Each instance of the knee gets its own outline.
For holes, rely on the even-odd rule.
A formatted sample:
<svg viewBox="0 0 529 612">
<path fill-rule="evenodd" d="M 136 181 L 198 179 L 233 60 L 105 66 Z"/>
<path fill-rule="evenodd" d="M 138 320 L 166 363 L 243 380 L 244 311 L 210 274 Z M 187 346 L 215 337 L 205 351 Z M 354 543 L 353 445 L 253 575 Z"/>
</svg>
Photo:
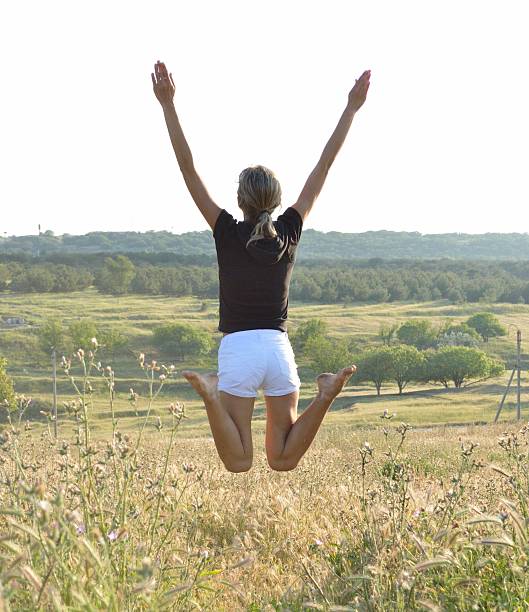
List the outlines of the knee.
<svg viewBox="0 0 529 612">
<path fill-rule="evenodd" d="M 268 463 L 271 469 L 275 471 L 289 471 L 293 470 L 298 466 L 298 462 L 293 460 L 289 458 L 275 457 L 268 457 Z"/>
<path fill-rule="evenodd" d="M 252 458 L 245 458 L 243 459 L 224 461 L 224 465 L 229 472 L 236 473 L 240 473 L 249 471 L 252 466 Z"/>
</svg>

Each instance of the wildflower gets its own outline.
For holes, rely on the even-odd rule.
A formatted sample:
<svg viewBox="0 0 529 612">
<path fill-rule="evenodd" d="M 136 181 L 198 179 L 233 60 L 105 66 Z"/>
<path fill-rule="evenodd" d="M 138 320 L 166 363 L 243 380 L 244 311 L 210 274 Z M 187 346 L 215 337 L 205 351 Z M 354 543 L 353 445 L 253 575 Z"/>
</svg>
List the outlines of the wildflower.
<svg viewBox="0 0 529 612">
<path fill-rule="evenodd" d="M 169 406 L 169 413 L 176 417 L 182 417 L 184 412 L 184 405 L 180 403 L 171 403 Z"/>
<path fill-rule="evenodd" d="M 208 550 L 203 550 L 199 553 L 199 557 L 204 560 L 206 560 L 208 559 L 210 555 Z"/>
<path fill-rule="evenodd" d="M 40 500 L 37 504 L 40 509 L 42 510 L 44 515 L 48 514 L 52 511 L 52 507 L 50 503 L 46 500 Z"/>
<path fill-rule="evenodd" d="M 115 530 L 111 530 L 107 535 L 108 540 L 112 542 L 116 541 L 118 537 L 118 531 L 114 529 Z"/>
<path fill-rule="evenodd" d="M 85 356 L 84 350 L 81 348 L 80 347 L 77 351 L 77 355 L 80 361 L 82 361 L 84 358 L 84 354 Z"/>
<path fill-rule="evenodd" d="M 71 360 L 66 358 L 63 354 L 60 365 L 63 369 L 65 372 L 65 374 L 68 374 L 71 367 Z"/>
<path fill-rule="evenodd" d="M 97 340 L 94 336 L 92 339 L 91 337 L 91 343 L 94 348 L 97 349 L 99 345 Z"/>
<path fill-rule="evenodd" d="M 413 580 L 410 573 L 407 571 L 403 571 L 400 576 L 397 582 L 397 585 L 402 589 L 406 591 L 410 591 L 412 589 L 413 585 Z"/>
<path fill-rule="evenodd" d="M 196 470 L 196 466 L 194 466 L 194 464 L 183 463 L 182 466 L 183 471 L 186 473 L 191 473 L 195 471 Z"/>
<path fill-rule="evenodd" d="M 162 382 L 166 380 L 166 378 L 167 378 L 165 374 L 160 374 L 159 376 L 159 380 Z"/>
<path fill-rule="evenodd" d="M 368 441 L 365 441 L 363 446 L 360 451 L 362 453 L 360 454 L 372 455 L 373 453 L 373 449 Z"/>
<path fill-rule="evenodd" d="M 144 368 L 145 359 L 145 355 L 144 353 L 140 353 L 138 359 L 140 367 Z"/>
</svg>

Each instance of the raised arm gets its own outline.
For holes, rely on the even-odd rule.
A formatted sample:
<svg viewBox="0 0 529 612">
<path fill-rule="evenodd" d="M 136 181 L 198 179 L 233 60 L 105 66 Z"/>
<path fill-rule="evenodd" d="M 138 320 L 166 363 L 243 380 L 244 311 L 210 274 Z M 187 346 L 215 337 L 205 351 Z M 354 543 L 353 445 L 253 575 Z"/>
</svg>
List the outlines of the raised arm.
<svg viewBox="0 0 529 612">
<path fill-rule="evenodd" d="M 155 72 L 151 74 L 154 92 L 162 107 L 171 142 L 181 171 L 185 182 L 192 198 L 209 225 L 213 230 L 221 210 L 209 195 L 205 186 L 195 169 L 192 154 L 184 135 L 174 105 L 175 86 L 173 81 L 172 74 L 168 74 L 165 64 L 158 61 L 154 67 Z"/>
<path fill-rule="evenodd" d="M 370 82 L 370 70 L 364 72 L 356 82 L 348 97 L 348 103 L 334 131 L 326 145 L 317 164 L 309 176 L 296 202 L 293 206 L 304 220 L 308 215 L 324 184 L 331 166 L 346 137 L 354 117 L 356 113 L 365 101 Z"/>
</svg>

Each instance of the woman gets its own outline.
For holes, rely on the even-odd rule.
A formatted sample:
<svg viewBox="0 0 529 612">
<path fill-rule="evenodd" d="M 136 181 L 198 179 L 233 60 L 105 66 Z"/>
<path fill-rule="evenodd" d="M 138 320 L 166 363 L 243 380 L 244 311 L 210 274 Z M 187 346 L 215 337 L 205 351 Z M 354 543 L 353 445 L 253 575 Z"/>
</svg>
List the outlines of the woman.
<svg viewBox="0 0 529 612">
<path fill-rule="evenodd" d="M 329 170 L 345 139 L 355 114 L 365 101 L 370 82 L 370 71 L 364 71 L 349 94 L 347 105 L 316 166 L 308 178 L 296 203 L 273 223 L 270 215 L 280 205 L 281 191 L 279 183 L 271 171 L 261 166 L 245 169 L 239 177 L 238 203 L 244 215 L 244 222 L 238 222 L 212 200 L 194 167 L 192 155 L 179 122 L 173 102 L 175 88 L 172 76 L 162 62 L 157 62 L 151 75 L 155 94 L 162 107 L 173 148 L 187 187 L 195 203 L 213 231 L 219 264 L 220 306 L 220 331 L 224 333 L 219 350 L 218 375 L 202 375 L 190 371 L 182 373 L 203 399 L 219 457 L 230 472 L 242 472 L 250 469 L 253 457 L 251 422 L 255 398 L 260 387 L 264 391 L 267 415 L 265 444 L 268 463 L 273 470 L 293 470 L 312 442 L 329 407 L 355 370 L 355 366 L 347 367 L 335 374 L 321 374 L 317 379 L 318 393 L 307 409 L 298 418 L 297 411 L 300 384 L 293 353 L 286 332 L 288 291 L 295 253 L 304 222 L 322 188 Z"/>
</svg>

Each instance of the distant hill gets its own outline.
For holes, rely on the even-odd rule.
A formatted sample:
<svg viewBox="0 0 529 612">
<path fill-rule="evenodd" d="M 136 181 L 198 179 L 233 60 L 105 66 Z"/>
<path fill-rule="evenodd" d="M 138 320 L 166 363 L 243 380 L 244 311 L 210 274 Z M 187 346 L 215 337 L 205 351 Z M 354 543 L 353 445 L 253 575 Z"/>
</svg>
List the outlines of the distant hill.
<svg viewBox="0 0 529 612">
<path fill-rule="evenodd" d="M 449 234 L 424 234 L 410 232 L 375 231 L 360 233 L 321 232 L 309 229 L 304 232 L 299 252 L 299 260 L 341 260 L 379 258 L 384 259 L 430 259 L 445 258 L 479 260 L 529 260 L 529 233 Z M 175 234 L 166 231 L 154 232 L 94 232 L 79 236 L 69 235 L 56 236 L 48 231 L 40 235 L 0 238 L 0 254 L 11 255 L 41 255 L 75 253 L 174 253 L 184 256 L 215 256 L 214 245 L 210 231 Z"/>
</svg>

